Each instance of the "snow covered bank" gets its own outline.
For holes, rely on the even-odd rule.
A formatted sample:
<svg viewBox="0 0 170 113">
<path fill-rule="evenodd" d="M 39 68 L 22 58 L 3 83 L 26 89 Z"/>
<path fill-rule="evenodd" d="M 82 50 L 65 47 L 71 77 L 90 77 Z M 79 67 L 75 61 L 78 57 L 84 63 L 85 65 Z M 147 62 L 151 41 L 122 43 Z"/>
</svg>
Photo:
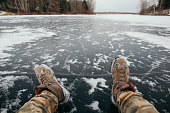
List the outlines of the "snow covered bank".
<svg viewBox="0 0 170 113">
<path fill-rule="evenodd" d="M 153 26 L 165 27 L 169 27 L 170 29 L 170 16 L 148 16 L 138 15 L 122 14 L 106 15 L 102 14 L 104 15 L 97 15 L 94 17 L 98 18 L 107 19 L 119 21 L 123 21 L 130 22 L 130 23 L 135 25 L 136 24 L 144 25 Z"/>
<path fill-rule="evenodd" d="M 0 11 L 0 16 L 9 15 L 14 15 L 14 13 L 9 13 L 4 11 Z"/>
<path fill-rule="evenodd" d="M 7 14 L 6 12 L 2 11 L 0 11 L 0 16 Z"/>
</svg>

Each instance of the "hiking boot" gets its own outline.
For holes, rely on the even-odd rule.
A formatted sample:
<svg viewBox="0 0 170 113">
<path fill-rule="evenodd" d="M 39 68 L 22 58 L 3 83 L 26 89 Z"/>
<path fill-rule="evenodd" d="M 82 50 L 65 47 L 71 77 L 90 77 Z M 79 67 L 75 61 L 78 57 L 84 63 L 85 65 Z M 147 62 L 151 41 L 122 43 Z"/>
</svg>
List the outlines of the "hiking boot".
<svg viewBox="0 0 170 113">
<path fill-rule="evenodd" d="M 122 56 L 119 56 L 115 57 L 114 61 L 113 61 L 111 69 L 113 81 L 112 94 L 112 101 L 116 106 L 116 101 L 118 96 L 124 91 L 131 91 L 135 92 L 134 85 L 133 86 L 130 82 L 129 84 L 129 70 L 128 65 L 126 59 Z"/>
<path fill-rule="evenodd" d="M 40 84 L 40 86 L 36 87 L 36 93 L 37 95 L 41 93 L 43 90 L 47 90 L 51 92 L 57 97 L 60 104 L 66 103 L 68 100 L 70 96 L 70 94 L 63 86 L 58 83 L 54 75 L 54 73 L 52 69 L 47 66 L 43 64 L 44 65 L 36 66 L 35 69 L 36 76 Z"/>
</svg>

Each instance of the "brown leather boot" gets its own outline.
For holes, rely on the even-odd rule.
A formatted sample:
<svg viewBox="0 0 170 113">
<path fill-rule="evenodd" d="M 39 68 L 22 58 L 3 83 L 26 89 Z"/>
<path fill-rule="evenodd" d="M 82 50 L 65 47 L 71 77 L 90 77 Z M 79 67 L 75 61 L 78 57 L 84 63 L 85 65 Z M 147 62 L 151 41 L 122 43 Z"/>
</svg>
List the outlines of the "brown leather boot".
<svg viewBox="0 0 170 113">
<path fill-rule="evenodd" d="M 43 90 L 47 90 L 53 93 L 57 97 L 60 104 L 66 103 L 68 101 L 70 94 L 66 89 L 57 82 L 55 76 L 54 77 L 54 72 L 47 66 L 43 64 L 44 65 L 36 66 L 35 69 L 36 76 L 40 84 L 40 86 L 36 87 L 36 93 L 37 95 L 41 93 Z"/>
<path fill-rule="evenodd" d="M 112 72 L 113 83 L 112 92 L 112 101 L 116 106 L 116 102 L 117 98 L 121 93 L 121 92 L 126 91 L 131 91 L 135 92 L 134 85 L 133 86 L 130 82 L 129 84 L 129 70 L 127 62 L 123 56 L 119 56 L 115 58 L 112 64 L 111 70 Z"/>
</svg>

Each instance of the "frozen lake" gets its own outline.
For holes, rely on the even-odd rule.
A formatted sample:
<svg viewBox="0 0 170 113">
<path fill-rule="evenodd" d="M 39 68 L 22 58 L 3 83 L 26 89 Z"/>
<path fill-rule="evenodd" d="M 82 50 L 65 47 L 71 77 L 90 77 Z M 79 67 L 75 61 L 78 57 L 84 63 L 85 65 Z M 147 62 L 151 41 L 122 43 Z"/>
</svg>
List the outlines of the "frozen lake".
<svg viewBox="0 0 170 113">
<path fill-rule="evenodd" d="M 117 108 L 111 103 L 110 97 L 111 95 L 112 79 L 110 66 L 113 58 L 118 55 L 123 55 L 130 61 L 130 79 L 135 81 L 138 92 L 142 94 L 142 96 L 150 102 L 155 105 L 159 112 L 164 113 L 170 113 L 170 31 L 170 17 L 152 16 L 126 15 L 94 15 L 88 16 L 79 15 L 71 16 L 67 16 L 0 16 L 0 98 L 0 112 L 6 113 L 15 112 L 26 102 L 35 95 L 33 88 L 34 86 L 38 85 L 34 72 L 34 66 L 37 64 L 46 64 L 54 70 L 56 76 L 61 84 L 62 84 L 71 92 L 71 97 L 68 103 L 63 106 L 59 106 L 59 110 L 56 112 L 83 113 L 108 113 L 117 112 Z"/>
</svg>

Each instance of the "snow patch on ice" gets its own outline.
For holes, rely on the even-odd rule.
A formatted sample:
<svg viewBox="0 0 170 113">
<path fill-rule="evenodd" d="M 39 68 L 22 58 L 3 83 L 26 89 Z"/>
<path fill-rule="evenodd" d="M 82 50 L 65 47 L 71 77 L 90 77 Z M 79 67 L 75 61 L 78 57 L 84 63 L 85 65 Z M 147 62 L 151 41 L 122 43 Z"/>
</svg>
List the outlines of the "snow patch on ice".
<svg viewBox="0 0 170 113">
<path fill-rule="evenodd" d="M 143 47 L 143 46 L 139 48 L 147 50 L 151 48 L 146 47 Z"/>
<path fill-rule="evenodd" d="M 67 80 L 68 82 L 67 78 L 56 78 L 56 80 L 60 85 L 64 86 L 65 83 L 66 85 Z"/>
<path fill-rule="evenodd" d="M 77 63 L 80 64 L 83 62 L 78 62 L 78 59 L 70 59 L 69 61 L 68 59 L 66 63 L 73 64 Z"/>
<path fill-rule="evenodd" d="M 142 84 L 147 84 L 152 87 L 156 86 L 156 83 L 153 82 L 148 80 L 144 80 L 146 81 L 142 81 Z"/>
<path fill-rule="evenodd" d="M 148 58 L 152 59 L 151 55 L 148 55 Z"/>
<path fill-rule="evenodd" d="M 1 108 L 1 113 L 7 113 L 7 110 L 9 109 L 5 108 Z"/>
<path fill-rule="evenodd" d="M 168 92 L 170 95 L 170 88 L 168 88 Z"/>
<path fill-rule="evenodd" d="M 27 91 L 27 89 L 21 89 L 23 90 L 19 90 L 17 94 L 17 98 L 14 100 L 13 101 L 11 104 L 13 104 L 10 106 L 17 106 L 21 104 L 19 104 L 21 101 L 21 99 L 20 99 L 23 92 Z"/>
<path fill-rule="evenodd" d="M 0 77 L 0 89 L 4 91 L 6 93 L 8 93 L 8 89 L 14 86 L 15 85 L 14 82 L 18 80 L 23 80 L 28 79 L 26 80 L 30 79 L 26 76 L 7 76 L 3 77 Z"/>
<path fill-rule="evenodd" d="M 133 37 L 138 38 L 142 40 L 150 43 L 159 45 L 168 49 L 170 49 L 170 37 L 165 37 L 152 34 L 137 32 L 126 32 L 125 34 L 131 37 Z"/>
<path fill-rule="evenodd" d="M 93 40 L 92 45 L 99 45 L 100 43 L 96 41 L 94 41 Z"/>
<path fill-rule="evenodd" d="M 92 37 L 88 35 L 83 38 L 88 40 Z"/>
<path fill-rule="evenodd" d="M 86 63 L 86 64 L 90 64 L 91 63 L 89 58 L 87 58 Z"/>
<path fill-rule="evenodd" d="M 123 55 L 124 55 L 124 51 L 126 50 L 122 49 L 120 50 L 122 54 Z"/>
<path fill-rule="evenodd" d="M 60 49 L 57 51 L 62 52 L 66 51 L 64 50 L 66 49 Z"/>
<path fill-rule="evenodd" d="M 159 67 L 160 65 L 164 60 L 165 59 L 160 59 L 162 60 L 156 60 L 152 62 L 150 70 L 145 74 L 150 74 L 153 70 Z"/>
<path fill-rule="evenodd" d="M 91 79 L 85 78 L 83 77 L 82 79 L 91 86 L 91 89 L 88 91 L 89 95 L 90 95 L 95 92 L 95 89 L 102 90 L 104 89 L 97 87 L 98 84 L 99 86 L 104 88 L 108 88 L 109 86 L 106 85 L 106 80 L 102 78 L 96 78 L 98 79 L 90 78 Z"/>
<path fill-rule="evenodd" d="M 135 76 L 133 77 L 129 77 L 132 79 L 136 81 L 141 82 L 141 78 L 140 80 L 139 78 Z"/>
<path fill-rule="evenodd" d="M 68 70 L 69 73 L 70 71 L 70 65 L 67 64 L 68 58 L 71 56 L 69 55 L 66 59 L 64 63 L 63 68 Z"/>
<path fill-rule="evenodd" d="M 45 61 L 43 62 L 46 62 L 51 63 L 55 58 L 49 54 L 44 54 L 41 56 L 39 57 Z"/>
<path fill-rule="evenodd" d="M 13 74 L 17 72 L 18 71 L 0 71 L 0 74 Z"/>
<path fill-rule="evenodd" d="M 25 65 L 20 67 L 28 69 L 30 68 L 30 65 Z"/>
<path fill-rule="evenodd" d="M 154 82 L 146 80 L 146 81 L 149 85 L 153 87 L 157 85 L 154 83 Z"/>
<path fill-rule="evenodd" d="M 109 37 L 113 37 L 114 35 L 114 37 L 118 35 L 118 33 L 109 33 L 108 35 Z M 116 39 L 116 38 L 115 37 L 115 39 Z"/>
<path fill-rule="evenodd" d="M 93 68 L 98 69 L 96 70 L 101 70 L 101 68 L 99 66 L 100 63 L 107 63 L 108 61 L 108 57 L 110 57 L 103 54 L 99 53 L 95 55 L 97 58 L 94 58 L 93 61 Z"/>
<path fill-rule="evenodd" d="M 124 39 L 125 38 L 112 38 L 112 41 L 120 41 Z"/>
<path fill-rule="evenodd" d="M 101 110 L 99 107 L 99 102 L 98 101 L 94 101 L 89 105 L 85 105 L 88 107 L 92 109 L 93 110 L 100 112 Z"/>
</svg>

